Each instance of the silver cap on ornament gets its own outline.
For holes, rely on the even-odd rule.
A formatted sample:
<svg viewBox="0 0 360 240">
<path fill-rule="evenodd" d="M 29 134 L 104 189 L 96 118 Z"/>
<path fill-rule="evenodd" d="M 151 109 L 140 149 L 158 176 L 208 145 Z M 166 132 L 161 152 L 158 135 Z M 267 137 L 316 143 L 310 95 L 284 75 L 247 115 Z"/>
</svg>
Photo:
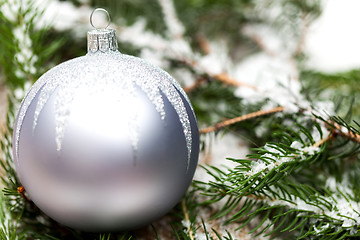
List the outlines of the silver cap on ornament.
<svg viewBox="0 0 360 240">
<path fill-rule="evenodd" d="M 102 8 L 96 8 L 91 14 L 90 19 L 90 23 L 95 29 L 91 31 L 88 31 L 87 36 L 87 43 L 88 53 L 95 53 L 99 51 L 103 52 L 116 51 L 117 51 L 118 47 L 116 37 L 115 30 L 111 29 L 107 29 L 110 24 L 111 20 L 109 13 L 104 9 Z M 100 29 L 95 26 L 93 22 L 93 16 L 96 11 L 101 11 L 106 13 L 108 18 L 108 22 L 107 26 L 103 29 Z"/>
</svg>

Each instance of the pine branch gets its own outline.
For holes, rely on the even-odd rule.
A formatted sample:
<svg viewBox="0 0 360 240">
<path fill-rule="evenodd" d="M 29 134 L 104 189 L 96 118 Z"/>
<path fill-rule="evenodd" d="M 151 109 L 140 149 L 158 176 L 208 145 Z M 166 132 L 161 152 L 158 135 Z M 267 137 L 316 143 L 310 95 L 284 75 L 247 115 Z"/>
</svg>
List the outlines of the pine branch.
<svg viewBox="0 0 360 240">
<path fill-rule="evenodd" d="M 335 134 L 341 135 L 341 136 L 357 143 L 360 143 L 360 126 L 356 121 L 355 123 L 359 129 L 357 129 L 353 126 L 349 124 L 343 119 L 341 117 L 337 117 L 333 116 L 328 119 L 330 120 L 327 120 L 322 117 L 318 115 L 314 114 L 314 116 L 318 119 L 322 121 L 328 126 L 332 128 L 333 128 L 333 133 Z"/>
<path fill-rule="evenodd" d="M 249 159 L 229 159 L 239 164 L 235 169 L 229 169 L 226 173 L 212 166 L 208 166 L 207 171 L 215 180 L 208 183 L 196 182 L 196 188 L 211 199 L 206 204 L 220 201 L 224 196 L 232 196 L 232 204 L 225 206 L 215 217 L 230 213 L 227 211 L 243 202 L 241 210 L 233 215 L 227 223 L 242 222 L 240 228 L 245 226 L 257 216 L 267 216 L 255 226 L 251 232 L 255 232 L 262 228 L 258 234 L 275 236 L 284 233 L 297 235 L 300 239 L 309 236 L 327 236 L 330 240 L 345 236 L 356 236 L 360 209 L 359 203 L 344 196 L 353 196 L 352 190 L 348 189 L 341 190 L 336 187 L 330 187 L 330 191 L 321 188 L 316 189 L 306 184 L 301 184 L 291 177 L 296 173 L 303 171 L 320 159 L 327 148 L 327 142 L 334 139 L 335 131 L 314 143 L 313 134 L 305 126 L 297 125 L 304 134 L 300 135 L 291 130 L 287 134 L 280 132 L 284 137 L 282 142 L 276 143 L 268 143 L 262 148 L 255 149 L 258 153 L 248 155 Z M 351 209 L 343 210 L 338 208 L 340 202 L 352 206 Z M 318 125 L 315 129 L 321 131 Z M 314 224 L 315 219 L 320 222 Z M 309 178 L 315 178 L 311 174 Z M 314 121 L 315 126 L 319 123 Z M 269 220 L 266 224 L 265 218 Z"/>
<path fill-rule="evenodd" d="M 0 13 L 0 30 L 3 42 L 2 46 L 3 48 L 0 54 L 0 60 L 1 72 L 5 78 L 5 84 L 11 89 L 10 94 L 16 89 L 23 89 L 26 83 L 32 82 L 46 70 L 46 66 L 53 55 L 61 46 L 65 41 L 61 38 L 53 39 L 49 42 L 47 38 L 51 27 L 47 26 L 37 27 L 36 25 L 42 17 L 44 11 L 37 6 L 33 0 L 25 0 L 12 2 L 5 1 L 1 3 L 1 7 L 8 10 Z M 19 101 L 22 97 L 22 96 L 19 97 Z"/>
<path fill-rule="evenodd" d="M 346 138 L 350 139 L 350 140 L 355 142 L 360 143 L 360 136 L 358 132 L 353 130 L 354 129 L 348 128 L 346 133 L 343 128 L 338 124 L 332 124 L 335 128 L 337 133 Z M 346 127 L 348 127 L 347 125 Z"/>
<path fill-rule="evenodd" d="M 200 134 L 203 134 L 211 132 L 216 131 L 229 125 L 230 125 L 243 121 L 258 117 L 266 115 L 271 114 L 278 112 L 281 112 L 285 109 L 282 107 L 278 107 L 268 110 L 262 110 L 251 113 L 241 116 L 231 119 L 225 120 L 222 122 L 218 123 L 213 126 L 205 128 L 200 130 Z"/>
</svg>

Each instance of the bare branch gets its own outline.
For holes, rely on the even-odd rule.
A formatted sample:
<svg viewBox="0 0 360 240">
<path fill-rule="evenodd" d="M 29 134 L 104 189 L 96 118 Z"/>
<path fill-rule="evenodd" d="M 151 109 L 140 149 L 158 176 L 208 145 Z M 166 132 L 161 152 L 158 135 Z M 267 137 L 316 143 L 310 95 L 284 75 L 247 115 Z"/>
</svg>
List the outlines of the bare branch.
<svg viewBox="0 0 360 240">
<path fill-rule="evenodd" d="M 229 125 L 230 125 L 243 121 L 261 116 L 262 116 L 278 112 L 282 112 L 284 109 L 284 107 L 279 106 L 281 107 L 276 107 L 272 109 L 268 110 L 262 110 L 244 115 L 231 119 L 226 120 L 222 122 L 218 123 L 213 126 L 205 128 L 200 130 L 200 134 L 203 134 L 219 130 L 220 129 Z"/>
<path fill-rule="evenodd" d="M 187 223 L 187 227 L 186 225 L 188 233 L 191 240 L 194 240 L 194 236 L 191 228 L 191 224 L 188 212 L 187 211 L 185 200 L 183 199 L 181 204 L 182 206 L 182 210 L 184 214 L 185 220 Z"/>
</svg>

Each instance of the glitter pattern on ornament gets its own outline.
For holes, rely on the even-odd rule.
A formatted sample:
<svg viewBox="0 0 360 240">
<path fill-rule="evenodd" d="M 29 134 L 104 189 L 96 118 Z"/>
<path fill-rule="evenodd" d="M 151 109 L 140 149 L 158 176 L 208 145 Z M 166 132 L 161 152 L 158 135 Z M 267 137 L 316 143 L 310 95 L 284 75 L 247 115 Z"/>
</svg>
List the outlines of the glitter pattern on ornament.
<svg viewBox="0 0 360 240">
<path fill-rule="evenodd" d="M 107 53 L 90 53 L 86 56 L 77 58 L 66 62 L 57 66 L 45 74 L 35 83 L 22 104 L 21 110 L 18 121 L 20 125 L 16 129 L 15 143 L 16 155 L 18 154 L 18 143 L 21 126 L 26 112 L 36 95 L 40 94 L 38 99 L 33 122 L 33 131 L 35 131 L 39 115 L 51 96 L 55 94 L 56 114 L 56 138 L 57 150 L 60 151 L 66 128 L 67 119 L 71 111 L 70 107 L 78 91 L 88 88 L 88 90 L 105 91 L 102 88 L 103 84 L 99 84 L 99 80 L 108 81 L 117 86 L 119 93 L 119 97 L 123 94 L 129 94 L 129 98 L 136 102 L 136 85 L 142 89 L 155 107 L 163 120 L 166 117 L 162 94 L 168 99 L 180 117 L 180 121 L 183 127 L 183 131 L 185 136 L 188 150 L 188 165 L 190 160 L 192 141 L 189 118 L 182 100 L 180 94 L 186 96 L 182 89 L 172 77 L 162 70 L 153 66 L 146 62 L 137 58 L 115 52 Z M 136 111 L 131 111 L 132 116 L 129 119 L 129 132 L 133 133 L 132 142 L 134 149 L 137 149 L 137 132 L 138 130 L 133 122 L 137 122 Z M 100 65 L 107 68 L 103 70 L 111 73 L 117 78 L 111 79 L 102 79 L 102 72 L 90 71 Z M 121 81 L 117 81 L 119 76 L 123 75 L 125 70 L 131 75 Z M 71 77 L 79 75 L 83 75 L 79 81 L 73 81 Z M 118 61 L 120 67 L 113 68 L 114 61 Z M 185 97 L 186 101 L 191 105 L 187 97 Z M 112 55 L 109 59 L 107 55 Z M 98 73 L 98 77 L 93 75 Z M 142 61 L 140 65 L 138 61 Z"/>
</svg>

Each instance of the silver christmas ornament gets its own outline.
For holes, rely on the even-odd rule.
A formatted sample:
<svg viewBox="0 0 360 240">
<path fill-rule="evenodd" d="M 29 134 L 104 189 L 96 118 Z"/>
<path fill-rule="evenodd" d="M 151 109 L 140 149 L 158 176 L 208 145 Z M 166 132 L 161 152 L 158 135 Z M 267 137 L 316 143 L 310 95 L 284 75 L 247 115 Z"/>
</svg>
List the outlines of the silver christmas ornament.
<svg viewBox="0 0 360 240">
<path fill-rule="evenodd" d="M 18 113 L 14 130 L 13 145 L 14 158 L 18 176 L 30 198 L 42 211 L 55 220 L 70 227 L 91 231 L 121 230 L 132 229 L 148 224 L 165 214 L 180 200 L 191 182 L 196 168 L 199 150 L 199 135 L 196 119 L 188 98 L 178 83 L 166 72 L 141 59 L 122 54 L 117 49 L 117 43 L 114 30 L 104 29 L 96 29 L 88 33 L 88 54 L 63 63 L 51 69 L 38 79 L 24 99 Z"/>
</svg>

